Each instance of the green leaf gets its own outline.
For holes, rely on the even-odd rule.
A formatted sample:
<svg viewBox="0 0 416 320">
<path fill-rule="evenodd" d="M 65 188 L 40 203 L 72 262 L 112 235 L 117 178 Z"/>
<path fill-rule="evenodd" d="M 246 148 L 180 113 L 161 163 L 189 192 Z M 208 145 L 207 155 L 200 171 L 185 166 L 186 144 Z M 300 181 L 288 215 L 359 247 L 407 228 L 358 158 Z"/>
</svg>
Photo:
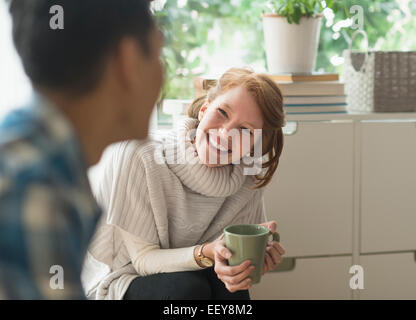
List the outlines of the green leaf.
<svg viewBox="0 0 416 320">
<path fill-rule="evenodd" d="M 302 15 L 301 10 L 299 6 L 295 6 L 294 11 L 293 17 L 293 21 L 297 24 L 299 24 L 300 20 Z"/>
<path fill-rule="evenodd" d="M 287 7 L 283 4 L 277 9 L 276 13 L 281 14 L 281 12 Z"/>
<path fill-rule="evenodd" d="M 287 10 L 289 15 L 293 15 L 294 13 L 294 9 L 293 5 L 292 0 L 288 0 L 287 3 Z"/>
<path fill-rule="evenodd" d="M 300 3 L 300 8 L 302 15 L 307 15 L 308 13 L 307 7 L 306 7 L 305 3 L 301 2 Z"/>
<path fill-rule="evenodd" d="M 336 14 L 338 12 L 339 8 L 338 4 L 339 3 L 335 2 L 332 7 L 331 9 L 333 10 L 334 14 Z"/>
<path fill-rule="evenodd" d="M 305 6 L 306 5 L 309 12 L 313 11 L 314 9 L 315 4 L 315 0 L 309 0 L 305 2 Z"/>
<path fill-rule="evenodd" d="M 351 16 L 347 6 L 345 6 L 342 2 L 342 6 L 344 10 L 344 17 L 346 18 L 350 18 Z"/>
</svg>

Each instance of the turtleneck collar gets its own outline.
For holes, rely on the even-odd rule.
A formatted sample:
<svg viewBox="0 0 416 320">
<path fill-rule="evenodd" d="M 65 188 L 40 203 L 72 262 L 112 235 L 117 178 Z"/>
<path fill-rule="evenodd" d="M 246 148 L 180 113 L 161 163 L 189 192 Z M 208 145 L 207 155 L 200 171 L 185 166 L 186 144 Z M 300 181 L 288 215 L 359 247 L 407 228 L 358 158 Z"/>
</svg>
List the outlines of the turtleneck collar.
<svg viewBox="0 0 416 320">
<path fill-rule="evenodd" d="M 247 177 L 244 174 L 243 168 L 241 164 L 231 164 L 220 167 L 209 167 L 201 162 L 196 152 L 196 147 L 192 142 L 188 134 L 189 130 L 196 129 L 198 125 L 198 120 L 190 118 L 186 118 L 178 124 L 177 129 L 171 131 L 164 139 L 163 147 L 166 163 L 185 186 L 194 191 L 203 195 L 213 197 L 227 197 L 237 192 L 243 185 Z"/>
</svg>

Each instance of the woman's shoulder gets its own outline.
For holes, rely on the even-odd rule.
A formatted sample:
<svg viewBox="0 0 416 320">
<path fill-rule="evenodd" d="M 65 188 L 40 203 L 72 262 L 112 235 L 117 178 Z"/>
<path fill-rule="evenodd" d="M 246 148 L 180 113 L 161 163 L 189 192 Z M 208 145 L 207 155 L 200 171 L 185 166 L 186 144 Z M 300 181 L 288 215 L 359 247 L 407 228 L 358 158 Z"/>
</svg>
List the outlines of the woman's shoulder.
<svg viewBox="0 0 416 320">
<path fill-rule="evenodd" d="M 110 147 L 113 150 L 109 151 L 112 153 L 113 161 L 117 162 L 140 163 L 147 162 L 148 158 L 155 157 L 162 151 L 162 142 L 154 139 L 147 139 L 145 140 L 131 140 L 120 142 L 115 144 Z"/>
<path fill-rule="evenodd" d="M 120 175 L 124 176 L 126 175 L 131 175 L 133 170 L 137 176 L 137 174 L 145 174 L 145 167 L 152 163 L 149 159 L 158 157 L 158 143 L 154 141 L 149 141 L 129 140 L 115 143 L 106 148 L 99 163 L 91 171 L 98 172 L 115 177 Z"/>
</svg>

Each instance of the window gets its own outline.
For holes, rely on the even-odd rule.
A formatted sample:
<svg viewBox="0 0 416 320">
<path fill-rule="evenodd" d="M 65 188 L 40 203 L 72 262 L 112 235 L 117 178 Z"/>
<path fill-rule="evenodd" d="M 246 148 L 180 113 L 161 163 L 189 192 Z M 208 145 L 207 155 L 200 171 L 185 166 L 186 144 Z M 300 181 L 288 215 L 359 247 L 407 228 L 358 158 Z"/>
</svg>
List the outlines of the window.
<svg viewBox="0 0 416 320">
<path fill-rule="evenodd" d="M 163 96 L 169 99 L 192 99 L 194 94 L 192 84 L 193 77 L 200 74 L 219 75 L 230 67 L 248 65 L 260 72 L 267 71 L 266 63 L 261 15 L 264 10 L 269 10 L 268 0 L 155 0 L 153 8 L 160 27 L 165 35 L 164 59 L 166 64 L 166 83 Z M 363 8 L 364 16 L 363 26 L 368 35 L 370 48 L 378 50 L 416 50 L 416 0 L 389 0 L 385 1 L 345 0 L 347 11 L 354 5 L 359 5 Z M 352 34 L 355 30 L 350 27 L 353 19 L 347 19 L 341 10 L 335 15 L 331 9 L 325 8 L 316 67 L 317 71 L 336 72 L 342 73 L 342 51 L 347 48 Z M 359 39 L 354 47 L 358 49 Z"/>
<path fill-rule="evenodd" d="M 159 25 L 165 35 L 165 46 L 163 51 L 166 74 L 166 80 L 161 98 L 187 100 L 194 99 L 193 78 L 198 75 L 219 75 L 232 66 L 249 66 L 260 72 L 267 71 L 261 17 L 261 13 L 268 9 L 267 0 L 153 0 L 152 7 Z M 369 37 L 370 48 L 378 50 L 416 50 L 416 0 L 389 0 L 385 1 L 345 0 L 347 9 L 358 4 L 364 8 L 364 29 Z M 11 21 L 5 1 L 0 0 L 0 118 L 13 108 L 23 104 L 29 97 L 32 89 L 13 46 L 11 35 Z M 350 28 L 351 22 L 343 17 L 340 11 L 336 15 L 329 9 L 325 8 L 316 67 L 317 71 L 342 72 L 342 51 L 347 48 L 353 30 Z M 158 108 L 158 121 L 160 125 L 172 123 L 172 117 L 164 113 L 161 104 Z"/>
<path fill-rule="evenodd" d="M 261 15 L 264 10 L 270 12 L 269 0 L 154 0 L 153 7 L 159 26 L 165 35 L 164 59 L 166 66 L 166 81 L 161 98 L 174 99 L 194 99 L 193 78 L 201 74 L 218 76 L 230 67 L 247 65 L 259 72 L 267 71 Z M 390 0 L 384 1 L 344 0 L 347 11 L 354 5 L 363 7 L 364 17 L 363 26 L 368 35 L 370 48 L 377 50 L 416 50 L 416 0 Z M 323 13 L 325 17 L 322 23 L 318 54 L 316 64 L 316 71 L 335 72 L 342 73 L 343 50 L 347 49 L 354 29 L 350 28 L 353 19 L 348 19 L 342 11 L 335 13 L 327 7 Z M 170 117 L 164 113 L 160 104 L 158 110 L 159 125 L 171 121 Z M 353 48 L 359 48 L 360 42 L 356 43 Z"/>
<path fill-rule="evenodd" d="M 24 72 L 19 58 L 16 52 L 12 41 L 11 20 L 8 10 L 8 5 L 4 0 L 0 0 L 0 81 L 0 118 L 2 118 L 10 111 L 14 108 L 19 107 L 27 101 L 31 94 L 32 90 L 30 82 Z"/>
</svg>

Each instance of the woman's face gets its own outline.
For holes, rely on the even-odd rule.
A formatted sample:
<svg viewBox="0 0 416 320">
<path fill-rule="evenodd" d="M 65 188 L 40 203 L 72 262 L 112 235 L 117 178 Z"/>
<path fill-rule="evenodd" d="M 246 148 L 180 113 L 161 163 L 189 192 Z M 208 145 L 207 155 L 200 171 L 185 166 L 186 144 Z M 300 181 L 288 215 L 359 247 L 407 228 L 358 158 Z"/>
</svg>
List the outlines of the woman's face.
<svg viewBox="0 0 416 320">
<path fill-rule="evenodd" d="M 262 129 L 263 125 L 263 118 L 259 107 L 249 92 L 243 87 L 236 87 L 219 96 L 209 104 L 208 103 L 201 107 L 199 114 L 200 123 L 197 129 L 195 144 L 200 160 L 207 166 L 212 167 L 223 166 L 237 161 L 250 152 L 254 144 L 254 129 Z M 242 138 L 245 134 L 245 139 Z"/>
</svg>

